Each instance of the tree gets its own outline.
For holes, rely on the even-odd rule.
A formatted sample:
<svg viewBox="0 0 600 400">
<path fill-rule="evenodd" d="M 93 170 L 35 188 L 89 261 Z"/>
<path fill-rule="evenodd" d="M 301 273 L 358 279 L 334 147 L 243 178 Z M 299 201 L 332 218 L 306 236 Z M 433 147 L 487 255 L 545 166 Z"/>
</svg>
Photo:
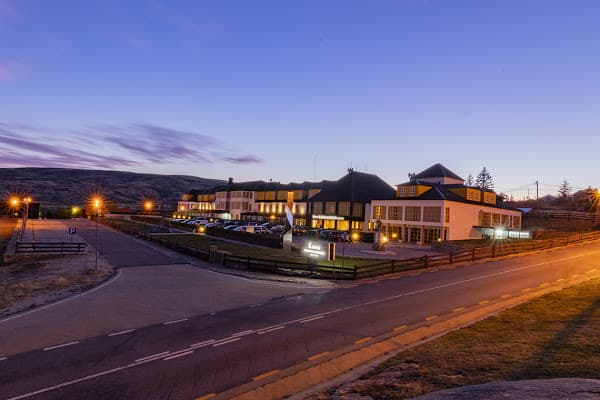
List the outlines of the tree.
<svg viewBox="0 0 600 400">
<path fill-rule="evenodd" d="M 476 179 L 476 186 L 483 190 L 493 191 L 494 190 L 494 186 L 493 179 L 491 175 L 487 170 L 485 166 L 484 166 L 482 170 L 479 174 Z"/>
<path fill-rule="evenodd" d="M 465 181 L 465 185 L 470 187 L 474 186 L 474 179 L 472 175 L 473 174 L 469 174 L 467 180 Z"/>
<path fill-rule="evenodd" d="M 565 198 L 569 195 L 571 191 L 571 187 L 567 180 L 563 180 L 559 187 L 559 191 L 558 189 L 560 199 L 561 198 Z"/>
</svg>

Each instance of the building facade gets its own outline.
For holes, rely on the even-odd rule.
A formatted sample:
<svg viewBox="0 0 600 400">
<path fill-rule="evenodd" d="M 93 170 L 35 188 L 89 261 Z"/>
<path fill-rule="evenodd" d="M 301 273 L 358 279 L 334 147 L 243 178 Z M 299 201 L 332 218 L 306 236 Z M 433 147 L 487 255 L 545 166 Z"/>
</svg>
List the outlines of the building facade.
<svg viewBox="0 0 600 400">
<path fill-rule="evenodd" d="M 396 198 L 392 200 L 373 200 L 371 205 L 370 228 L 374 226 L 376 221 L 380 221 L 384 234 L 391 240 L 424 244 L 442 240 L 455 240 L 478 239 L 484 236 L 504 235 L 508 232 L 518 232 L 521 228 L 521 212 L 504 204 L 493 191 L 485 191 L 478 188 L 465 186 L 463 179 L 439 163 L 412 177 L 410 181 L 397 186 Z"/>
</svg>

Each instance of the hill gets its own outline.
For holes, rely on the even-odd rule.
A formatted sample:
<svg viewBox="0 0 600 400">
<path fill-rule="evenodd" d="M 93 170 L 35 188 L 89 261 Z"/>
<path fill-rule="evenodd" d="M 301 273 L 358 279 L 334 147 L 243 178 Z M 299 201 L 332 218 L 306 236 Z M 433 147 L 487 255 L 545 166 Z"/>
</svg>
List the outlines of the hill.
<svg viewBox="0 0 600 400">
<path fill-rule="evenodd" d="M 193 189 L 206 189 L 222 183 L 223 181 L 183 175 L 164 175 L 114 171 L 48 168 L 0 168 L 0 195 L 4 202 L 10 193 L 17 193 L 29 195 L 44 208 L 51 208 L 77 205 L 83 207 L 94 193 L 100 193 L 109 205 L 119 208 L 139 209 L 143 200 L 148 198 L 153 199 L 159 210 L 168 211 L 176 210 L 176 205 L 182 194 Z"/>
</svg>

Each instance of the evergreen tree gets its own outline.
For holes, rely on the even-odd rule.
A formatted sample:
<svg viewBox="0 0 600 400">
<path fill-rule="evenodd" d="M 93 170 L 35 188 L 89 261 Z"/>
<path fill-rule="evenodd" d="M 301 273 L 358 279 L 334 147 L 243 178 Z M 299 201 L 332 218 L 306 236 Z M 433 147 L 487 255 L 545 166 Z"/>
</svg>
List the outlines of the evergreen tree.
<svg viewBox="0 0 600 400">
<path fill-rule="evenodd" d="M 482 170 L 479 174 L 476 179 L 476 186 L 482 190 L 494 191 L 494 186 L 493 179 L 491 175 L 487 170 L 485 166 L 484 166 Z"/>
<path fill-rule="evenodd" d="M 569 195 L 571 191 L 571 187 L 567 180 L 563 180 L 560 185 L 559 188 L 558 193 L 559 191 L 559 197 L 564 198 L 565 198 Z"/>
<path fill-rule="evenodd" d="M 465 185 L 470 187 L 474 186 L 474 179 L 472 175 L 473 174 L 469 174 L 467 180 L 465 181 Z"/>
</svg>

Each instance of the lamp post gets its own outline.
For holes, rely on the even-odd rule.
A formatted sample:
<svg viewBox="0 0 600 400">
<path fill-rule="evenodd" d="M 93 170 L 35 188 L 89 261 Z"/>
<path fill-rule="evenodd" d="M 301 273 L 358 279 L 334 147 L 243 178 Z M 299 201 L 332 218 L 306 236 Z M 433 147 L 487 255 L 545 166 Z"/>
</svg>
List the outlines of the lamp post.
<svg viewBox="0 0 600 400">
<path fill-rule="evenodd" d="M 29 208 L 29 205 L 32 201 L 31 197 L 28 196 L 23 198 L 15 197 L 11 197 L 9 200 L 9 205 L 16 213 L 20 208 L 22 202 L 24 205 L 24 210 L 22 216 L 22 225 L 20 235 L 20 240 L 23 241 L 23 235 L 25 232 L 27 224 Z"/>
<path fill-rule="evenodd" d="M 99 244 L 98 225 L 98 221 L 101 208 L 102 204 L 102 199 L 98 197 L 97 197 L 93 200 L 94 206 L 94 208 L 96 211 L 95 244 L 95 269 L 97 272 L 98 266 L 98 262 Z"/>
<path fill-rule="evenodd" d="M 144 209 L 146 213 L 151 215 L 153 210 L 154 206 L 153 202 L 149 200 L 146 200 L 144 204 Z"/>
</svg>

